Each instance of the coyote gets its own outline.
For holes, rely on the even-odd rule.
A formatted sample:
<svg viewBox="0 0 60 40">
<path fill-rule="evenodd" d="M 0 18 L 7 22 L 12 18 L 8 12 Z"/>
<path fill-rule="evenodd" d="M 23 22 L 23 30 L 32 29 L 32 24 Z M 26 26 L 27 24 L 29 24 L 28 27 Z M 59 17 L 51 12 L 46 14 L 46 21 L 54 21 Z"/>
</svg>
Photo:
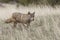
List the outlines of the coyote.
<svg viewBox="0 0 60 40">
<path fill-rule="evenodd" d="M 26 24 L 27 26 L 28 27 L 32 21 L 34 21 L 35 12 L 32 13 L 28 12 L 28 14 L 23 14 L 18 12 L 14 12 L 12 15 L 12 17 L 6 20 L 5 23 L 9 23 L 13 22 L 15 24 L 12 26 L 16 27 L 17 23 L 22 23 L 23 25 Z"/>
</svg>

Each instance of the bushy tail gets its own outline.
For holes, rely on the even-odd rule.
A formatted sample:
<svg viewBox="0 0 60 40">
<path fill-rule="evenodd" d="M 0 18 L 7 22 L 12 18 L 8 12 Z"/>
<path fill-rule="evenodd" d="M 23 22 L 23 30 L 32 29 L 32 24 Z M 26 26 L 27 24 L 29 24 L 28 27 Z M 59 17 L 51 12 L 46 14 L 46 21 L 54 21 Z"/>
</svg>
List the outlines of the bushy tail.
<svg viewBox="0 0 60 40">
<path fill-rule="evenodd" d="M 11 18 L 7 19 L 6 18 L 5 23 L 7 23 L 15 22 L 15 19 Z"/>
</svg>

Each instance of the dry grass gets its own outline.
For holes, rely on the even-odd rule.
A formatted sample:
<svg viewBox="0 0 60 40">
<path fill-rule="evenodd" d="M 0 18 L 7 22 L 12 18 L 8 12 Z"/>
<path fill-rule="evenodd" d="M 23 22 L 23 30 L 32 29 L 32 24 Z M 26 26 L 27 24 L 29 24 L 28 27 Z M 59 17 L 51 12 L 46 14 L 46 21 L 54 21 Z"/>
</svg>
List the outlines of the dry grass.
<svg viewBox="0 0 60 40">
<path fill-rule="evenodd" d="M 36 15 L 35 14 L 35 19 L 31 24 L 31 25 L 28 29 L 27 31 L 21 24 L 22 28 L 21 30 L 19 23 L 16 28 L 13 28 L 13 24 L 9 23 L 11 24 L 6 24 L 5 25 L 4 20 L 2 20 L 4 21 L 0 20 L 0 40 L 60 40 L 60 7 L 59 6 L 55 8 L 57 9 L 53 9 L 52 7 L 46 7 L 48 6 L 42 7 L 26 7 L 20 6 L 17 10 L 15 6 L 15 5 L 6 4 L 6 7 L 5 8 L 1 8 L 0 6 L 0 18 L 3 19 L 4 19 L 11 16 L 12 12 L 17 12 L 15 11 L 19 12 L 26 13 L 29 11 L 31 12 L 35 11 Z M 4 3 L 4 5 L 5 5 L 5 4 Z"/>
<path fill-rule="evenodd" d="M 0 40 L 60 40 L 60 15 L 47 15 L 45 16 L 41 16 L 35 17 L 35 21 L 31 23 L 31 25 L 29 29 L 30 30 L 24 30 L 26 29 L 22 28 L 23 30 L 20 29 L 18 25 L 16 28 L 12 28 L 12 24 L 3 24 L 2 20 L 0 23 Z"/>
</svg>

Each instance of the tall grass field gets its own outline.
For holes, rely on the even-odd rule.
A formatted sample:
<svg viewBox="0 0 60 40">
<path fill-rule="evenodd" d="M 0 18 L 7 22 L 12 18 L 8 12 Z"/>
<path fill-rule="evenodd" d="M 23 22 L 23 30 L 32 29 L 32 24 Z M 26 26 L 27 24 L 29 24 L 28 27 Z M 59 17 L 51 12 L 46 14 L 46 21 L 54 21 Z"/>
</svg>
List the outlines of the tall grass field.
<svg viewBox="0 0 60 40">
<path fill-rule="evenodd" d="M 16 8 L 16 4 L 2 4 L 3 5 L 3 7 L 2 6 L 0 6 L 0 40 L 60 40 L 60 7 L 59 6 L 55 6 L 55 8 L 53 8 L 49 6 L 34 6 L 32 5 L 32 6 L 23 6 L 21 5 L 19 6 L 19 8 Z M 21 12 L 21 13 L 24 13 L 27 14 L 28 11 L 33 12 L 35 11 L 35 17 L 33 22 L 31 22 L 30 26 L 29 26 L 28 30 L 25 29 L 23 25 L 18 23 L 17 27 L 16 28 L 13 28 L 13 23 L 9 23 L 9 24 L 7 24 L 3 22 L 5 21 L 7 18 L 10 18 L 13 12 Z M 20 26 L 22 26 L 20 27 Z M 22 27 L 22 28 L 21 28 Z"/>
</svg>

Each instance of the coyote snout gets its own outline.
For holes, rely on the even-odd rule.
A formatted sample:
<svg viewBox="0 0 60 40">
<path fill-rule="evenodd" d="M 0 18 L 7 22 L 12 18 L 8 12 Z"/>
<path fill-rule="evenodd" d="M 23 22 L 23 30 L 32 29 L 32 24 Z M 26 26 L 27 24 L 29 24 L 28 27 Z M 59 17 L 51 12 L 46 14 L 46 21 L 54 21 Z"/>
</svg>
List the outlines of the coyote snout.
<svg viewBox="0 0 60 40">
<path fill-rule="evenodd" d="M 28 12 L 28 14 L 24 14 L 16 12 L 12 14 L 12 17 L 6 20 L 5 23 L 9 23 L 13 22 L 15 24 L 12 26 L 16 27 L 17 23 L 21 23 L 24 24 L 22 25 L 27 24 L 27 28 L 29 26 L 32 21 L 34 21 L 35 12 L 32 13 Z"/>
</svg>

